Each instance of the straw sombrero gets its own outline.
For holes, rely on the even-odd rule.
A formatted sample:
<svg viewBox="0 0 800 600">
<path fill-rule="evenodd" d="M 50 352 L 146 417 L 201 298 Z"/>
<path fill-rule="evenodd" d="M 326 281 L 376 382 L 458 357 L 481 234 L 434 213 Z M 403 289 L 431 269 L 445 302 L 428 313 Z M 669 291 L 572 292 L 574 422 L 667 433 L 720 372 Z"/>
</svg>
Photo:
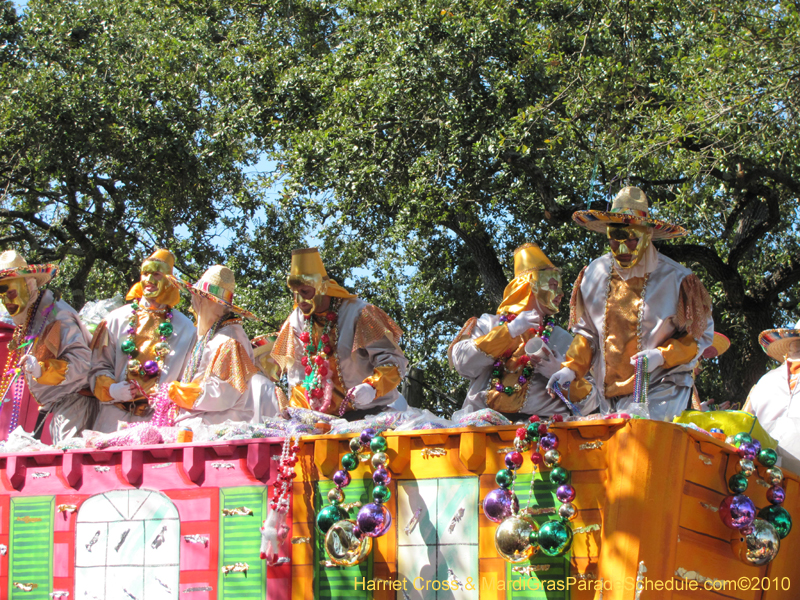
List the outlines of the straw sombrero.
<svg viewBox="0 0 800 600">
<path fill-rule="evenodd" d="M 767 355 L 779 362 L 783 362 L 786 357 L 793 342 L 800 339 L 800 320 L 791 328 L 784 328 L 767 330 L 762 332 L 759 336 L 758 340 Z"/>
<path fill-rule="evenodd" d="M 609 224 L 636 225 L 653 228 L 653 239 L 671 239 L 687 235 L 687 231 L 683 227 L 650 217 L 647 197 L 643 191 L 635 187 L 625 187 L 615 197 L 610 211 L 587 210 L 575 212 L 572 219 L 580 225 L 592 231 L 605 234 Z"/>
<path fill-rule="evenodd" d="M 30 277 L 35 278 L 39 287 L 48 283 L 58 273 L 58 266 L 51 264 L 30 264 L 15 250 L 8 250 L 0 254 L 0 280 L 11 278 L 24 277 Z"/>
<path fill-rule="evenodd" d="M 712 359 L 725 353 L 730 347 L 731 343 L 728 337 L 718 332 L 714 332 L 712 345 L 705 349 L 702 355 L 702 359 Z"/>
<path fill-rule="evenodd" d="M 171 282 L 195 295 L 202 297 L 222 305 L 243 317 L 255 320 L 261 320 L 256 316 L 248 311 L 233 304 L 233 298 L 235 290 L 235 277 L 230 268 L 220 265 L 214 265 L 208 269 L 196 283 L 191 285 L 170 275 L 165 275 Z"/>
</svg>

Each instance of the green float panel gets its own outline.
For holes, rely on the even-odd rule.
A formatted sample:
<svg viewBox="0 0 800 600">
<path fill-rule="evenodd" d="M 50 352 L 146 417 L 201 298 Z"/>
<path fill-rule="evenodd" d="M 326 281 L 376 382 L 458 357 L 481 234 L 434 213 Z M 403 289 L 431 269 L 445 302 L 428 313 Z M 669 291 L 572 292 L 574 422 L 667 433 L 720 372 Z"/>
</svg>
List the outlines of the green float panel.
<svg viewBox="0 0 800 600">
<path fill-rule="evenodd" d="M 266 562 L 259 559 L 261 543 L 260 529 L 266 516 L 267 496 L 268 492 L 265 486 L 254 487 L 224 488 L 220 490 L 220 508 L 231 510 L 244 507 L 253 510 L 253 515 L 247 516 L 238 515 L 220 516 L 219 573 L 219 600 L 266 600 Z M 223 574 L 223 567 L 233 565 L 237 563 L 246 563 L 250 566 L 247 572 L 232 572 L 227 575 Z"/>
<path fill-rule="evenodd" d="M 51 600 L 53 569 L 53 531 L 54 497 L 24 497 L 12 498 L 10 512 L 9 589 L 8 597 L 12 600 Z M 15 582 L 27 587 L 33 586 L 29 592 L 14 585 Z"/>
<path fill-rule="evenodd" d="M 314 531 L 314 599 L 323 599 L 371 600 L 373 592 L 356 588 L 354 581 L 371 581 L 373 572 L 373 550 L 366 561 L 351 567 L 321 566 L 327 559 L 324 547 L 324 537 L 315 526 Z M 370 502 L 373 482 L 369 476 L 362 479 L 353 479 L 343 491 L 345 495 L 344 504 L 360 502 L 362 506 Z M 332 481 L 319 481 L 315 486 L 314 508 L 316 512 L 328 505 L 327 494 L 335 485 Z M 349 510 L 349 518 L 355 521 L 360 507 L 354 507 Z"/>
<path fill-rule="evenodd" d="M 566 589 L 566 582 L 570 569 L 570 553 L 560 557 L 550 557 L 537 553 L 529 563 L 522 563 L 522 567 L 532 565 L 540 569 L 528 575 L 514 570 L 511 564 L 506 564 L 506 597 L 510 600 L 569 600 L 569 593 Z M 562 504 L 555 497 L 556 486 L 549 481 L 549 471 L 545 472 L 547 479 L 543 479 L 541 474 L 538 470 L 535 474 L 532 496 L 531 492 L 531 473 L 519 474 L 514 487 L 521 509 L 529 508 L 557 508 Z M 551 515 L 534 516 L 535 521 L 540 525 L 555 517 Z"/>
</svg>

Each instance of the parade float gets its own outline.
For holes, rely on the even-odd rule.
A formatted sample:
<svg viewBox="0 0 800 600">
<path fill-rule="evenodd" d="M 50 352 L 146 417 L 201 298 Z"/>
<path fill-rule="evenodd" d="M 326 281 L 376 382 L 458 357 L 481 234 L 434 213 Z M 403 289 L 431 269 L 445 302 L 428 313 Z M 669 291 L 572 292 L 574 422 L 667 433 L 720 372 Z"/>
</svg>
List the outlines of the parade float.
<svg viewBox="0 0 800 600">
<path fill-rule="evenodd" d="M 792 516 L 800 510 L 800 477 L 769 466 L 772 452 L 745 438 L 734 440 L 690 426 L 639 419 L 599 419 L 515 425 L 317 435 L 65 450 L 45 449 L 0 455 L 0 596 L 13 599 L 102 598 L 149 600 L 158 598 L 283 600 L 306 598 L 445 598 L 495 600 L 510 598 L 634 599 L 726 598 L 771 600 L 796 597 L 793 563 L 798 549 L 788 521 L 772 518 L 781 507 Z M 262 523 L 281 504 L 288 508 L 278 550 L 263 559 Z M 763 525 L 768 517 L 784 528 Z M 503 502 L 506 493 L 519 502 Z"/>
</svg>

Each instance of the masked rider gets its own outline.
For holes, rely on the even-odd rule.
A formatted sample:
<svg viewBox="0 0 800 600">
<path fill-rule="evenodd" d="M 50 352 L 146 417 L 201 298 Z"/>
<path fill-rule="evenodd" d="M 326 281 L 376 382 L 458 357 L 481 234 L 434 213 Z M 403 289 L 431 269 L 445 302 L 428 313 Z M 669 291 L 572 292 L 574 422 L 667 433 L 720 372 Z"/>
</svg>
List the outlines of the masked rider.
<svg viewBox="0 0 800 600">
<path fill-rule="evenodd" d="M 548 388 L 557 383 L 563 390 L 569 386 L 571 398 L 577 401 L 590 392 L 591 386 L 583 379 L 591 370 L 597 383 L 602 411 L 637 411 L 654 419 L 670 420 L 687 406 L 693 387 L 692 372 L 700 355 L 712 343 L 713 329 L 710 298 L 702 283 L 689 269 L 659 253 L 651 242 L 655 239 L 670 239 L 686 235 L 686 231 L 681 227 L 650 217 L 647 196 L 637 187 L 625 187 L 615 197 L 610 211 L 579 211 L 572 218 L 583 227 L 608 236 L 610 252 L 586 266 L 575 282 L 570 303 L 570 326 L 575 335 L 562 368 L 549 379 Z M 646 406 L 635 406 L 634 392 L 637 362 L 644 381 L 645 361 L 646 371 L 650 378 Z"/>
</svg>

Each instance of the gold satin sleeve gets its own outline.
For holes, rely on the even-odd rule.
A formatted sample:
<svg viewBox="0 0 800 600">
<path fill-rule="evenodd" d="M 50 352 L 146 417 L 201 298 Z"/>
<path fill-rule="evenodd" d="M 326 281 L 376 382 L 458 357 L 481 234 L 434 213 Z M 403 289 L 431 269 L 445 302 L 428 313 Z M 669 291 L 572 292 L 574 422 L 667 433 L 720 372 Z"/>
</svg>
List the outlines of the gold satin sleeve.
<svg viewBox="0 0 800 600">
<path fill-rule="evenodd" d="M 116 402 L 116 400 L 110 396 L 109 390 L 110 386 L 116 382 L 112 377 L 101 375 L 97 377 L 94 389 L 94 395 L 102 402 Z"/>
<path fill-rule="evenodd" d="M 496 358 L 502 357 L 506 351 L 512 348 L 516 348 L 518 344 L 515 343 L 509 332 L 506 324 L 502 324 L 493 328 L 490 332 L 483 336 L 476 338 L 475 343 L 478 348 L 484 353 Z"/>
<path fill-rule="evenodd" d="M 65 361 L 56 359 L 47 359 L 39 363 L 42 370 L 42 374 L 34 380 L 39 384 L 53 386 L 58 385 L 65 380 L 69 363 Z"/>
<path fill-rule="evenodd" d="M 573 402 L 579 402 L 588 396 L 592 388 L 591 384 L 584 378 L 578 378 L 572 382 L 569 387 L 570 392 L 569 395 L 569 399 Z"/>
<path fill-rule="evenodd" d="M 375 368 L 373 375 L 365 379 L 363 382 L 371 385 L 376 391 L 376 397 L 380 397 L 384 396 L 396 388 L 400 383 L 402 379 L 398 367 L 393 366 L 380 366 Z"/>
<path fill-rule="evenodd" d="M 194 382 L 184 383 L 174 381 L 169 384 L 168 394 L 171 401 L 178 406 L 188 410 L 193 408 L 201 392 L 201 388 L 199 384 Z"/>
<path fill-rule="evenodd" d="M 664 358 L 664 367 L 669 368 L 688 363 L 697 355 L 698 349 L 698 345 L 692 335 L 688 333 L 679 339 L 672 338 L 666 341 L 666 343 L 658 348 L 661 352 Z"/>
<path fill-rule="evenodd" d="M 289 406 L 307 409 L 310 409 L 310 406 L 306 398 L 305 392 L 305 388 L 301 385 L 295 385 L 291 390 L 289 401 Z"/>
<path fill-rule="evenodd" d="M 592 365 L 593 355 L 593 351 L 589 340 L 580 335 L 575 335 L 566 355 L 566 360 L 562 363 L 562 367 L 568 367 L 575 372 L 579 379 L 584 378 L 589 371 Z"/>
</svg>

